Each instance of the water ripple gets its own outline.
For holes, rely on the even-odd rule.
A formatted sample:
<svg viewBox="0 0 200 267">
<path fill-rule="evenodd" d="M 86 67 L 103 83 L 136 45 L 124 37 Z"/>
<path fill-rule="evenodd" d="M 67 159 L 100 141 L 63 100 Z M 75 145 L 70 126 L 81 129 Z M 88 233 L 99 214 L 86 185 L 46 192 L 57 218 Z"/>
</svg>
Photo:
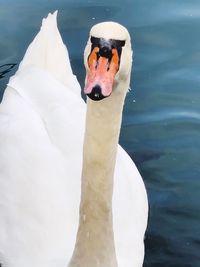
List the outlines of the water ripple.
<svg viewBox="0 0 200 267">
<path fill-rule="evenodd" d="M 4 77 L 6 73 L 10 72 L 15 66 L 17 64 L 14 63 L 10 63 L 12 64 L 4 64 L 0 66 L 0 79 Z"/>
<path fill-rule="evenodd" d="M 183 121 L 181 120 L 188 121 L 196 121 L 196 123 L 200 123 L 200 112 L 189 110 L 163 110 L 161 111 L 151 112 L 147 114 L 147 113 L 140 114 L 132 116 L 127 115 L 124 122 L 124 126 L 127 126 L 135 124 L 148 124 L 161 122 L 172 121 Z"/>
</svg>

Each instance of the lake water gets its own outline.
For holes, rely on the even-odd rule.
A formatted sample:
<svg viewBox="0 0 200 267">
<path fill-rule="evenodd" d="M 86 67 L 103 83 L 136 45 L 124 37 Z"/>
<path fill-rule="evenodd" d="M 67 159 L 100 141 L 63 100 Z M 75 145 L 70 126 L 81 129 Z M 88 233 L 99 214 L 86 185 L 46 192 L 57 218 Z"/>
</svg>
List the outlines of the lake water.
<svg viewBox="0 0 200 267">
<path fill-rule="evenodd" d="M 90 27 L 95 23 L 106 20 L 118 21 L 128 27 L 132 37 L 134 52 L 134 64 L 131 85 L 132 91 L 127 95 L 120 141 L 136 163 L 144 179 L 148 193 L 150 205 L 150 213 L 149 224 L 146 236 L 146 246 L 145 267 L 200 267 L 200 0 L 125 0 L 121 1 L 63 0 L 37 0 L 33 1 L 23 0 L 0 0 L 0 65 L 11 63 L 19 63 L 28 45 L 40 27 L 41 20 L 49 11 L 59 10 L 58 22 L 60 31 L 69 51 L 74 71 L 82 85 L 84 78 L 84 71 L 82 55 Z M 10 75 L 17 71 L 15 66 L 9 73 L 5 73 L 4 77 L 0 76 L 0 90 L 3 91 Z M 9 67 L 4 66 L 0 71 L 4 70 Z"/>
</svg>

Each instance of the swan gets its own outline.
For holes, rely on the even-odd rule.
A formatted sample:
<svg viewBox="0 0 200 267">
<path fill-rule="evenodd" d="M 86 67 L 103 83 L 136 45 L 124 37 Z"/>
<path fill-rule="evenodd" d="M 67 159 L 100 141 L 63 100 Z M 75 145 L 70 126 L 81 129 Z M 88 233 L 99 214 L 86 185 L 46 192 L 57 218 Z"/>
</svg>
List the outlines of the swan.
<svg viewBox="0 0 200 267">
<path fill-rule="evenodd" d="M 80 94 L 81 90 L 77 80 L 72 71 L 67 49 L 63 43 L 57 27 L 57 11 L 43 19 L 41 29 L 29 46 L 21 63 L 16 73 L 10 80 L 4 94 L 0 109 L 0 261 L 1 267 L 75 267 L 142 267 L 144 255 L 144 236 L 147 223 L 148 204 L 146 190 L 142 179 L 136 167 L 128 155 L 118 144 L 124 100 L 129 86 L 132 61 L 132 52 L 130 38 L 128 31 L 118 23 L 110 22 L 101 23 L 92 27 L 84 54 L 84 61 L 86 69 L 86 79 L 84 92 L 87 96 L 87 107 Z"/>
</svg>

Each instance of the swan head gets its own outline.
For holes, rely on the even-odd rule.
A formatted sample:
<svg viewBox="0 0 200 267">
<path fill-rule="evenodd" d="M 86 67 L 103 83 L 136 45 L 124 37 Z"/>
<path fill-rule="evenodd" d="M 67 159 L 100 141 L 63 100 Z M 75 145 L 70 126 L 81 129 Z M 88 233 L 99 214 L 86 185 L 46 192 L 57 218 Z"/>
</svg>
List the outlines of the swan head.
<svg viewBox="0 0 200 267">
<path fill-rule="evenodd" d="M 84 92 L 89 98 L 95 101 L 98 101 L 110 96 L 114 91 L 127 91 L 129 86 L 131 69 L 132 63 L 132 53 L 130 36 L 128 30 L 120 24 L 113 22 L 103 22 L 93 26 L 90 32 L 88 41 L 85 49 L 84 56 L 84 62 L 86 70 L 86 76 Z M 121 84 L 124 86 L 119 86 Z"/>
</svg>

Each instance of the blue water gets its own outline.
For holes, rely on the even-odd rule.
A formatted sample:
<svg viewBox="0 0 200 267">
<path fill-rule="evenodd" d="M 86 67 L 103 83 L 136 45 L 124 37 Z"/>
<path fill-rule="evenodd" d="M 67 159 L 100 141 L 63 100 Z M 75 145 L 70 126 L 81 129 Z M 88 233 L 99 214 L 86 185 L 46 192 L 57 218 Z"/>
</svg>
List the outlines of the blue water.
<svg viewBox="0 0 200 267">
<path fill-rule="evenodd" d="M 106 20 L 118 21 L 128 27 L 132 37 L 134 52 L 134 63 L 131 84 L 132 91 L 127 95 L 124 113 L 122 130 L 120 142 L 132 157 L 136 163 L 144 179 L 148 193 L 150 205 L 150 219 L 145 242 L 146 246 L 145 267 L 200 267 L 200 125 L 200 0 L 128 0 L 118 1 L 53 0 L 49 1 L 7 0 L 0 0 L 0 65 L 11 63 L 19 63 L 28 45 L 40 27 L 41 19 L 50 11 L 59 9 L 59 27 L 63 38 L 68 47 L 73 68 L 83 86 L 84 72 L 82 55 L 90 27 L 95 23 Z M 16 71 L 16 66 L 9 72 L 0 77 L 0 88 L 2 93 L 10 75 Z"/>
</svg>

